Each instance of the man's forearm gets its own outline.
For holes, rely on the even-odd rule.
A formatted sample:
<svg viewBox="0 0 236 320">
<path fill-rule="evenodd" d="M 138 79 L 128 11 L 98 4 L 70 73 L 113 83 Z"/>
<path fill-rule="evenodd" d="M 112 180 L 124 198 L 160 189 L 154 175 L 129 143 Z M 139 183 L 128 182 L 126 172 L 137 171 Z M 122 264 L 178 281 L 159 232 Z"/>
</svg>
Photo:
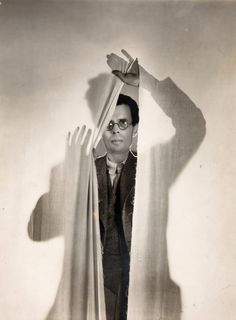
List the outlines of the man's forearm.
<svg viewBox="0 0 236 320">
<path fill-rule="evenodd" d="M 140 87 L 142 87 L 150 92 L 154 99 L 165 113 L 168 116 L 172 119 L 173 126 L 175 127 L 177 132 L 180 133 L 179 131 L 189 132 L 196 132 L 196 130 L 200 133 L 202 138 L 204 137 L 205 133 L 205 120 L 202 113 L 185 93 L 177 87 L 175 83 L 169 77 L 164 80 L 160 81 L 155 78 L 150 74 L 140 65 Z"/>
</svg>

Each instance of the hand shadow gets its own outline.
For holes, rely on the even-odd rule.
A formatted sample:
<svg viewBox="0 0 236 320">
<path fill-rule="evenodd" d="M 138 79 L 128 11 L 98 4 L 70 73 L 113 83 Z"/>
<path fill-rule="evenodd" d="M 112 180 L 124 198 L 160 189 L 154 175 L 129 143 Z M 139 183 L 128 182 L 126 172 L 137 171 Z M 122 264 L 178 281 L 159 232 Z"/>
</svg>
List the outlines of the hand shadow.
<svg viewBox="0 0 236 320">
<path fill-rule="evenodd" d="M 81 293 L 76 285 L 78 276 L 78 251 L 87 249 L 85 245 L 83 248 L 78 240 L 79 236 L 76 226 L 79 226 L 79 230 L 85 233 L 86 228 L 86 224 L 77 222 L 81 218 L 77 213 L 78 202 L 84 206 L 87 202 L 86 193 L 88 189 L 89 178 L 88 177 L 90 160 L 86 152 L 86 138 L 83 142 L 83 146 L 79 149 L 78 142 L 76 147 L 80 154 L 80 162 L 73 156 L 68 157 L 67 151 L 64 162 L 52 168 L 50 176 L 50 184 L 49 191 L 40 197 L 31 215 L 28 225 L 28 233 L 30 238 L 34 241 L 46 241 L 59 236 L 63 235 L 65 240 L 65 246 L 62 276 L 54 303 L 47 317 L 48 320 L 57 319 L 77 319 L 79 316 L 75 311 L 78 307 L 80 300 L 80 313 L 85 315 L 89 303 L 86 298 L 81 302 Z M 94 126 L 101 121 L 100 116 L 102 108 L 110 99 L 110 93 L 109 88 L 116 88 L 117 82 L 113 75 L 105 74 L 100 74 L 96 78 L 89 80 L 89 87 L 86 93 L 86 97 L 92 116 L 94 122 Z M 86 287 L 86 281 L 89 277 L 89 268 L 83 269 L 84 287 Z M 78 186 L 83 191 L 77 195 Z M 80 171 L 80 180 L 77 171 Z M 87 259 L 85 251 L 84 259 Z M 87 295 L 86 290 L 82 293 Z M 81 315 L 80 318 L 85 318 Z"/>
</svg>

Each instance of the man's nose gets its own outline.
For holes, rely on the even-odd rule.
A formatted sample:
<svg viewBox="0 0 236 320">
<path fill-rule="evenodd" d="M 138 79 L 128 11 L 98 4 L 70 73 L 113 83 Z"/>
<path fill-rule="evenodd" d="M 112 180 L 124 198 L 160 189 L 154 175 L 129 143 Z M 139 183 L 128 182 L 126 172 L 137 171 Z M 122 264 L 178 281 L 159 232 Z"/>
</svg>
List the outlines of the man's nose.
<svg viewBox="0 0 236 320">
<path fill-rule="evenodd" d="M 115 123 L 113 127 L 112 132 L 114 134 L 119 132 L 120 131 L 119 127 L 117 123 Z"/>
</svg>

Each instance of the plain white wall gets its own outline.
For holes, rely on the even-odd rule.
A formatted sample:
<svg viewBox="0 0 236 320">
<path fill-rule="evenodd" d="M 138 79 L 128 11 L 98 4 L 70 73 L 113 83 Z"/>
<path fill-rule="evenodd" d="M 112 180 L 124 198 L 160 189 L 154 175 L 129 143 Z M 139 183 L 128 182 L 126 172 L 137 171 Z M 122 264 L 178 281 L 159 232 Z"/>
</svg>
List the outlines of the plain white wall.
<svg viewBox="0 0 236 320">
<path fill-rule="evenodd" d="M 88 80 L 95 77 L 100 73 L 109 71 L 105 61 L 106 54 L 124 48 L 139 59 L 140 63 L 160 80 L 169 75 L 191 98 L 203 112 L 207 125 L 207 134 L 200 148 L 171 190 L 168 235 L 171 275 L 181 287 L 183 299 L 183 320 L 200 318 L 209 320 L 234 319 L 236 312 L 234 298 L 236 294 L 235 227 L 236 220 L 234 199 L 235 179 L 235 118 L 236 114 L 235 97 L 235 58 L 236 54 L 235 37 L 236 22 L 235 17 L 236 3 L 164 2 L 131 2 L 41 1 L 4 1 L 0 6 L 0 148 L 1 152 L 0 163 L 0 248 L 1 252 L 0 263 L 0 312 L 4 319 L 43 319 L 53 300 L 60 276 L 63 253 L 63 238 L 58 238 L 46 243 L 33 243 L 28 239 L 26 230 L 29 216 L 41 194 L 47 191 L 51 167 L 63 161 L 65 140 L 68 131 L 83 123 L 92 126 L 92 118 L 84 97 L 88 86 Z"/>
</svg>

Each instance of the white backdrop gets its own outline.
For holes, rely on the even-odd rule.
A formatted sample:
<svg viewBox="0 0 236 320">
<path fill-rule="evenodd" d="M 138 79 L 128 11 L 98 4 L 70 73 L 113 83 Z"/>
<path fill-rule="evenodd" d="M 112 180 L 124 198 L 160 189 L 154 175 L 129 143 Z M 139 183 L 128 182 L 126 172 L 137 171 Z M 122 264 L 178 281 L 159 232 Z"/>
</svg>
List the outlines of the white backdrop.
<svg viewBox="0 0 236 320">
<path fill-rule="evenodd" d="M 0 265 L 0 312 L 4 319 L 43 319 L 53 301 L 60 276 L 63 254 L 63 239 L 59 238 L 45 243 L 33 243 L 27 237 L 27 222 L 38 199 L 48 188 L 51 168 L 63 160 L 67 132 L 84 123 L 90 126 L 93 120 L 87 107 L 85 96 L 88 86 L 88 80 L 108 70 L 105 61 L 106 54 L 124 48 L 139 59 L 146 69 L 160 79 L 170 76 L 183 91 L 187 93 L 202 111 L 207 122 L 207 134 L 204 141 L 171 190 L 168 232 L 169 260 L 172 278 L 181 286 L 183 301 L 183 319 L 196 320 L 200 318 L 209 320 L 234 319 L 236 311 L 233 301 L 236 294 L 235 229 L 235 206 L 234 202 L 235 176 L 235 103 L 235 17 L 236 3 L 193 3 L 170 2 L 160 3 L 145 3 L 132 1 L 124 3 L 112 2 L 16 1 L 4 0 L 0 6 L 0 148 L 1 152 L 0 163 L 0 248 L 1 252 Z"/>
</svg>

